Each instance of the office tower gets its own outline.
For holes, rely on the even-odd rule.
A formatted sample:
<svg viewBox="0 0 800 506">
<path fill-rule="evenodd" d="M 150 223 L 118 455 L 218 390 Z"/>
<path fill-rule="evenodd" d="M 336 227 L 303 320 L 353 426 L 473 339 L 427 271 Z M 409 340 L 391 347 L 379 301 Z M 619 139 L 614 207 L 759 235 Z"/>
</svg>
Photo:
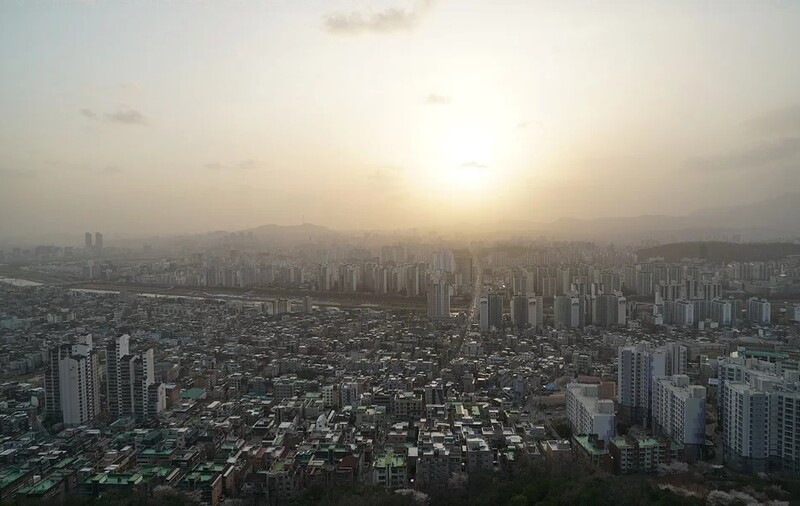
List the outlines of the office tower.
<svg viewBox="0 0 800 506">
<path fill-rule="evenodd" d="M 92 251 L 92 235 L 90 232 L 86 232 L 85 235 L 85 248 L 87 252 Z"/>
<path fill-rule="evenodd" d="M 95 232 L 95 248 L 97 251 L 101 251 L 103 247 L 103 234 L 99 232 Z"/>
<path fill-rule="evenodd" d="M 769 324 L 771 321 L 771 304 L 765 299 L 750 298 L 747 302 L 747 318 L 751 323 L 764 324 Z"/>
<path fill-rule="evenodd" d="M 451 288 L 448 282 L 439 280 L 428 284 L 427 293 L 427 313 L 429 318 L 434 320 L 448 318 L 450 315 L 450 294 Z"/>
<path fill-rule="evenodd" d="M 669 377 L 655 379 L 653 383 L 652 408 L 653 427 L 656 432 L 667 436 L 684 445 L 686 458 L 691 461 L 696 460 L 702 456 L 701 452 L 705 442 L 706 417 L 705 412 L 706 390 L 703 386 L 690 385 L 689 377 L 683 374 L 676 374 Z"/>
<path fill-rule="evenodd" d="M 655 350 L 645 343 L 632 346 L 620 347 L 618 351 L 618 376 L 617 381 L 618 399 L 623 417 L 634 422 L 648 425 L 650 416 L 652 384 L 654 379 L 666 376 L 666 353 L 662 350 Z"/>
<path fill-rule="evenodd" d="M 129 336 L 125 333 L 111 341 L 107 347 L 107 394 L 111 419 L 115 420 L 121 417 L 131 417 L 139 422 L 155 417 L 165 404 L 164 389 L 155 387 L 153 350 L 149 349 L 145 353 L 131 354 L 129 350 Z"/>
<path fill-rule="evenodd" d="M 97 355 L 93 348 L 91 335 L 79 336 L 77 343 L 59 345 L 49 350 L 49 361 L 45 376 L 45 414 L 53 420 L 62 421 L 65 425 L 74 426 L 91 422 L 99 412 L 98 369 Z"/>
<path fill-rule="evenodd" d="M 615 435 L 615 413 L 613 400 L 600 399 L 598 395 L 598 385 L 593 384 L 571 383 L 566 385 L 566 413 L 572 427 L 574 434 L 597 434 L 599 439 L 609 442 Z"/>
<path fill-rule="evenodd" d="M 480 328 L 483 332 L 493 327 L 498 328 L 502 328 L 503 318 L 503 295 L 498 293 L 489 293 L 481 296 L 479 301 L 480 317 Z"/>
</svg>

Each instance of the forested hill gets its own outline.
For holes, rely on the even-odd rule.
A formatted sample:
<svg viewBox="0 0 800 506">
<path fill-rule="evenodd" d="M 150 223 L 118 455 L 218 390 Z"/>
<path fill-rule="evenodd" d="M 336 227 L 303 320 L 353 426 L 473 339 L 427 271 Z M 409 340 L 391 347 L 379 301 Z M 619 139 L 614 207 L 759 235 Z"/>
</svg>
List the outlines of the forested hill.
<svg viewBox="0 0 800 506">
<path fill-rule="evenodd" d="M 790 255 L 800 255 L 800 244 L 788 243 L 739 243 L 703 241 L 699 242 L 686 242 L 666 244 L 639 250 L 637 254 L 641 262 L 653 257 L 663 257 L 665 261 L 678 261 L 684 258 L 700 258 L 716 262 L 748 261 L 761 260 L 771 260 L 780 259 Z"/>
</svg>

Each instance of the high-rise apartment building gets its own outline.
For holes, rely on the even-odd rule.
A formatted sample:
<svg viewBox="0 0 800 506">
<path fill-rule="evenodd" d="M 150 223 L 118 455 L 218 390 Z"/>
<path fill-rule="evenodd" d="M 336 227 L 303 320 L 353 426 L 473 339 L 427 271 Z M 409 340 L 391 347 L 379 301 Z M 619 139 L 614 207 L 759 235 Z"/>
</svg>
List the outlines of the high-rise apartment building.
<svg viewBox="0 0 800 506">
<path fill-rule="evenodd" d="M 103 234 L 99 232 L 95 232 L 95 248 L 97 251 L 101 251 L 103 247 Z"/>
<path fill-rule="evenodd" d="M 623 417 L 628 420 L 645 425 L 649 425 L 651 402 L 652 384 L 655 379 L 666 376 L 666 351 L 653 349 L 649 345 L 644 343 L 633 346 L 620 347 L 618 351 L 618 376 L 617 381 L 618 395 L 617 395 Z"/>
<path fill-rule="evenodd" d="M 666 325 L 672 325 L 684 327 L 692 327 L 695 323 L 694 303 L 685 299 L 677 300 L 664 300 L 662 305 L 663 309 L 663 323 Z"/>
<path fill-rule="evenodd" d="M 155 417 L 165 406 L 164 388 L 159 388 L 154 379 L 154 358 L 152 349 L 136 354 L 131 354 L 129 348 L 129 336 L 125 333 L 111 341 L 107 347 L 107 394 L 111 418 L 131 417 L 139 422 Z"/>
<path fill-rule="evenodd" d="M 535 328 L 543 326 L 543 298 L 532 293 L 520 294 L 512 296 L 511 307 L 511 319 L 514 326 L 518 328 L 524 328 L 531 327 Z"/>
<path fill-rule="evenodd" d="M 92 235 L 90 232 L 86 232 L 85 235 L 85 248 L 87 252 L 91 252 L 93 247 L 92 242 Z"/>
<path fill-rule="evenodd" d="M 719 385 L 719 416 L 723 431 L 723 453 L 726 464 L 738 471 L 753 472 L 784 471 L 792 473 L 800 472 L 800 371 L 785 368 L 782 359 L 772 362 L 741 357 L 732 357 L 720 361 L 718 373 Z"/>
<path fill-rule="evenodd" d="M 653 383 L 652 404 L 652 419 L 654 428 L 656 432 L 667 436 L 684 445 L 686 459 L 695 460 L 701 457 L 701 453 L 706 439 L 705 432 L 706 422 L 705 411 L 706 391 L 704 387 L 690 384 L 689 377 L 683 374 L 676 374 L 669 377 L 655 379 Z"/>
<path fill-rule="evenodd" d="M 598 438 L 607 442 L 615 437 L 615 422 L 614 401 L 606 399 L 600 399 L 598 395 L 598 385 L 593 384 L 571 383 L 566 386 L 566 414 L 572 426 L 574 434 L 597 434 Z"/>
<path fill-rule="evenodd" d="M 427 313 L 429 318 L 434 320 L 448 318 L 450 315 L 450 300 L 451 288 L 450 284 L 442 280 L 438 280 L 428 284 L 427 293 Z"/>
<path fill-rule="evenodd" d="M 583 326 L 585 317 L 585 298 L 576 292 L 567 292 L 566 294 L 554 296 L 554 322 L 556 326 L 560 325 L 569 328 L 575 328 Z"/>
<path fill-rule="evenodd" d="M 94 420 L 100 410 L 98 384 L 98 359 L 93 347 L 91 334 L 79 337 L 76 343 L 58 345 L 49 351 L 49 361 L 45 376 L 45 414 L 53 420 L 61 421 L 68 426 L 74 426 L 89 423 Z"/>
<path fill-rule="evenodd" d="M 479 310 L 480 328 L 483 332 L 493 327 L 498 328 L 502 328 L 503 318 L 503 295 L 499 293 L 488 293 L 482 295 L 479 300 Z"/>
<path fill-rule="evenodd" d="M 760 324 L 769 324 L 771 321 L 771 304 L 765 299 L 750 298 L 747 302 L 747 318 L 749 322 Z"/>
</svg>

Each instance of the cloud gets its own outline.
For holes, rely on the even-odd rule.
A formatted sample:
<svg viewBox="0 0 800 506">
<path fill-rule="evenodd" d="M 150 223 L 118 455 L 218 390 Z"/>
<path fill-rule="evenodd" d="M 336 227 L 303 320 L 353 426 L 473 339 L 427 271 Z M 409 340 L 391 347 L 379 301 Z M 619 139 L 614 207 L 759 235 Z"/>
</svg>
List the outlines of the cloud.
<svg viewBox="0 0 800 506">
<path fill-rule="evenodd" d="M 148 123 L 147 118 L 139 111 L 132 109 L 121 109 L 114 112 L 105 114 L 104 116 L 107 121 L 114 123 L 126 125 L 144 125 Z"/>
<path fill-rule="evenodd" d="M 121 108 L 111 112 L 99 113 L 87 108 L 80 109 L 80 114 L 90 120 L 95 121 L 101 121 L 107 123 L 121 125 L 146 125 L 150 122 L 144 114 L 137 110 L 129 108 Z"/>
<path fill-rule="evenodd" d="M 391 7 L 377 12 L 363 13 L 359 12 L 339 13 L 333 13 L 326 16 L 323 21 L 323 28 L 329 33 L 339 35 L 358 35 L 364 33 L 382 34 L 413 30 L 426 12 L 433 5 L 433 0 L 416 1 L 410 8 Z"/>
<path fill-rule="evenodd" d="M 247 171 L 258 170 L 268 168 L 268 164 L 262 161 L 250 159 L 247 159 L 234 164 L 227 165 L 214 161 L 203 166 L 207 169 L 215 171 Z"/>
<path fill-rule="evenodd" d="M 525 122 L 521 122 L 516 125 L 516 128 L 519 129 L 526 129 L 528 126 L 529 124 L 526 120 Z"/>
<path fill-rule="evenodd" d="M 121 173 L 124 171 L 120 166 L 112 164 L 106 165 L 97 165 L 93 163 L 81 162 L 75 162 L 60 160 L 50 160 L 45 162 L 45 167 L 50 170 L 65 171 L 103 176 L 113 176 Z"/>
<path fill-rule="evenodd" d="M 706 157 L 694 158 L 687 161 L 687 169 L 705 172 L 714 172 L 753 168 L 753 169 L 776 163 L 790 161 L 800 156 L 800 137 L 781 138 L 776 141 L 760 143 L 745 149 L 729 153 Z"/>
<path fill-rule="evenodd" d="M 800 132 L 800 105 L 795 105 L 770 111 L 755 117 L 745 122 L 745 127 L 752 132 L 766 134 L 785 135 Z"/>
<path fill-rule="evenodd" d="M 432 93 L 424 99 L 423 103 L 427 105 L 449 105 L 451 101 L 451 97 Z"/>
<path fill-rule="evenodd" d="M 406 190 L 402 175 L 404 170 L 400 167 L 391 165 L 377 166 L 373 171 L 368 174 L 367 179 L 375 186 L 378 191 L 395 196 L 405 195 Z"/>
<path fill-rule="evenodd" d="M 469 162 L 461 163 L 460 167 L 463 168 L 479 169 L 483 170 L 489 168 L 489 166 L 485 164 L 473 161 Z"/>
</svg>

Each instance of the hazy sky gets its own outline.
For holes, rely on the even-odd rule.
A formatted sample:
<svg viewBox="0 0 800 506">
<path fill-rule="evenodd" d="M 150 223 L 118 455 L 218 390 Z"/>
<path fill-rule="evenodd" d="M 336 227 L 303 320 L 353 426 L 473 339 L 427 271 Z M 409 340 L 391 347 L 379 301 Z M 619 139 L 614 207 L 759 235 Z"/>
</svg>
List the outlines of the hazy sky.
<svg viewBox="0 0 800 506">
<path fill-rule="evenodd" d="M 3 0 L 0 13 L 0 236 L 101 230 L 111 235 L 237 229 L 269 223 L 292 224 L 305 221 L 336 227 L 405 227 L 460 221 L 527 220 L 654 213 L 679 214 L 732 201 L 753 201 L 800 189 L 800 1 L 479 1 L 461 0 L 419 1 L 75 1 Z"/>
</svg>

